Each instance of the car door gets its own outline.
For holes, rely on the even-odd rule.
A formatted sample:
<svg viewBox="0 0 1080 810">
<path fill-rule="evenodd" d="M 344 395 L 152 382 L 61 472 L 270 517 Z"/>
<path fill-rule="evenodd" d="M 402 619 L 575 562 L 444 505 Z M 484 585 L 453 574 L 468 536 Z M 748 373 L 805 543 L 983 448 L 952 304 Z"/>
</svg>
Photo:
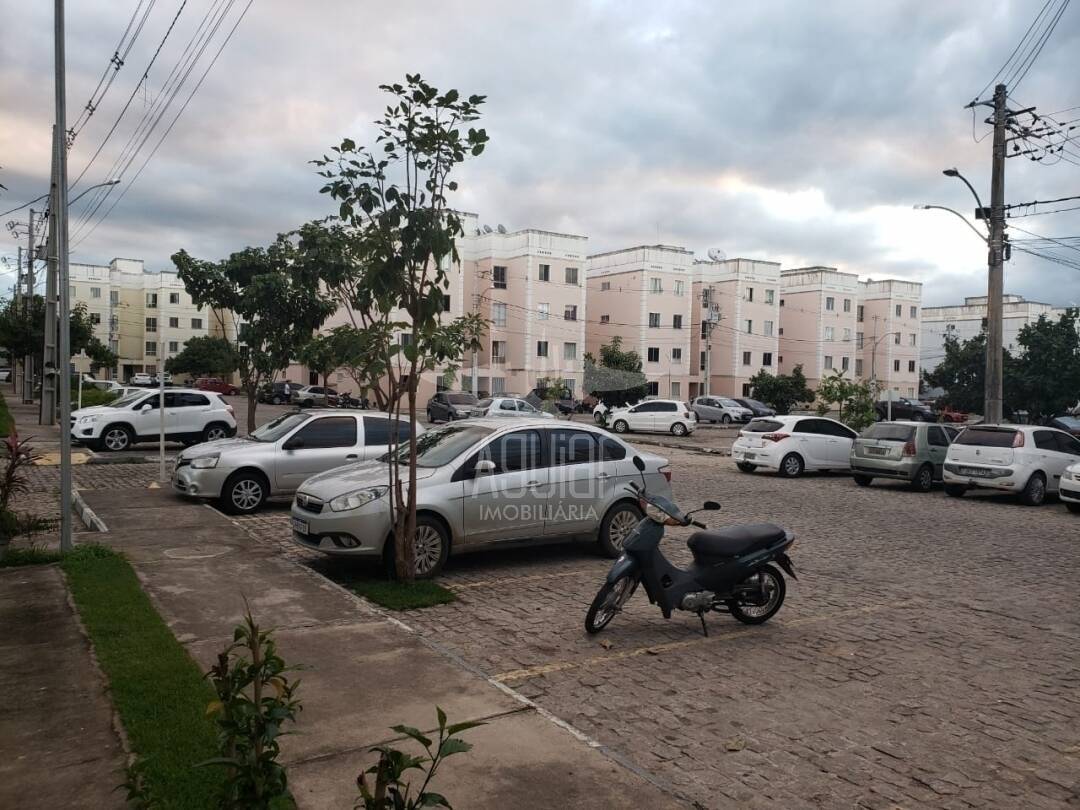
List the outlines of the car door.
<svg viewBox="0 0 1080 810">
<path fill-rule="evenodd" d="M 363 434 L 360 447 L 358 451 L 362 460 L 374 460 L 379 458 L 389 451 L 391 425 L 396 425 L 398 434 L 397 441 L 398 446 L 407 443 L 409 438 L 409 427 L 407 422 L 394 420 L 384 416 L 369 415 L 362 417 Z"/>
<path fill-rule="evenodd" d="M 928 425 L 927 430 L 927 444 L 930 460 L 934 468 L 934 475 L 937 479 L 943 476 L 943 468 L 951 438 L 944 428 L 938 425 Z"/>
<path fill-rule="evenodd" d="M 566 427 L 560 427 L 543 431 L 547 439 L 548 478 L 548 505 L 545 516 L 544 536 L 564 536 L 592 532 L 599 525 L 604 505 L 609 498 L 616 479 L 614 463 L 602 461 L 596 434 L 583 430 Z"/>
<path fill-rule="evenodd" d="M 132 426 L 139 437 L 149 437 L 158 435 L 160 428 L 160 413 L 158 408 L 160 400 L 160 393 L 155 392 L 134 404 L 131 410 L 131 416 Z"/>
<path fill-rule="evenodd" d="M 1063 459 L 1063 464 L 1056 474 L 1053 484 L 1053 488 L 1055 491 L 1059 489 L 1060 479 L 1066 469 L 1073 464 L 1080 462 L 1080 440 L 1075 437 L 1064 432 L 1056 433 L 1056 440 L 1058 447 L 1058 451 Z"/>
<path fill-rule="evenodd" d="M 493 415 L 501 417 L 518 417 L 518 408 L 517 401 L 512 399 L 499 399 L 493 411 Z"/>
<path fill-rule="evenodd" d="M 175 405 L 170 409 L 169 404 L 169 394 L 166 392 L 166 410 L 175 413 L 176 423 L 175 432 L 183 434 L 200 434 L 205 428 L 212 410 L 212 404 L 210 398 L 204 394 L 189 392 L 175 394 L 176 400 Z"/>
<path fill-rule="evenodd" d="M 678 417 L 679 407 L 678 403 L 661 401 L 654 403 L 654 411 L 652 423 L 652 430 L 662 432 L 668 432 Z"/>
<path fill-rule="evenodd" d="M 1057 491 L 1062 473 L 1073 461 L 1072 456 L 1063 450 L 1063 445 L 1059 444 L 1058 437 L 1065 435 L 1054 430 L 1034 430 L 1034 442 L 1040 466 L 1047 476 L 1047 491 Z"/>
<path fill-rule="evenodd" d="M 516 400 L 518 415 L 527 418 L 543 418 L 543 412 L 539 410 L 527 401 L 523 400 Z"/>
<path fill-rule="evenodd" d="M 315 416 L 304 423 L 278 445 L 275 461 L 275 478 L 278 488 L 285 491 L 295 491 L 304 480 L 318 473 L 359 460 L 360 454 L 357 417 L 353 415 Z"/>
<path fill-rule="evenodd" d="M 546 502 L 548 470 L 542 459 L 542 442 L 540 432 L 534 428 L 504 433 L 492 439 L 465 462 L 464 469 L 474 469 L 478 461 L 490 461 L 495 465 L 492 473 L 474 474 L 465 481 L 463 507 L 464 545 L 471 545 L 542 536 L 544 529 L 544 506 Z"/>
<path fill-rule="evenodd" d="M 655 403 L 651 402 L 644 402 L 629 409 L 624 418 L 625 418 L 631 430 L 638 431 L 651 431 L 653 428 L 655 412 Z"/>
<path fill-rule="evenodd" d="M 825 420 L 809 418 L 800 420 L 795 424 L 792 437 L 807 469 L 819 469 L 827 467 L 829 463 L 829 436 L 822 424 Z"/>
<path fill-rule="evenodd" d="M 823 427 L 828 433 L 828 440 L 827 455 L 830 466 L 836 469 L 849 469 L 851 449 L 857 434 L 847 426 L 831 420 L 820 420 L 824 423 Z"/>
</svg>

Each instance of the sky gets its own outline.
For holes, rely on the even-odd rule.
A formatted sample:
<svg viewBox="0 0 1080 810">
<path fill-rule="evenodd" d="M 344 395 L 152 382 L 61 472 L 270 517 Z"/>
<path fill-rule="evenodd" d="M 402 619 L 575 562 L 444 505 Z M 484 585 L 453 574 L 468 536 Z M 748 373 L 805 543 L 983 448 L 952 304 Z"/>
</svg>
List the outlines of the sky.
<svg viewBox="0 0 1080 810">
<path fill-rule="evenodd" d="M 824 264 L 867 277 L 921 280 L 926 306 L 986 293 L 986 248 L 964 224 L 946 212 L 913 210 L 915 204 L 941 204 L 971 214 L 975 205 L 966 187 L 940 170 L 957 166 L 989 204 L 991 146 L 984 108 L 975 116 L 964 107 L 994 78 L 1043 5 L 1039 2 L 780 2 L 735 3 L 586 0 L 567 2 L 256 0 L 153 158 L 138 171 L 237 19 L 248 0 L 187 0 L 145 80 L 140 80 L 182 1 L 157 0 L 112 83 L 68 153 L 72 196 L 116 174 L 122 181 L 88 221 L 94 190 L 72 208 L 72 261 L 105 263 L 113 257 L 142 258 L 152 270 L 171 269 L 170 255 L 180 249 L 214 260 L 334 211 L 310 162 L 347 136 L 368 145 L 387 98 L 377 88 L 417 71 L 437 87 L 487 95 L 481 122 L 491 139 L 486 151 L 460 168 L 454 207 L 478 213 L 483 223 L 587 235 L 590 253 L 658 243 L 780 262 L 784 268 Z M 47 191 L 54 106 L 52 3 L 0 0 L 6 24 L 0 37 L 0 212 Z M 75 123 L 103 74 L 139 0 L 67 3 L 68 120 Z M 1049 113 L 1080 105 L 1080 2 L 1069 8 L 1015 93 L 1015 102 Z M 1006 268 L 1006 291 L 1059 305 L 1080 304 L 1080 271 L 1017 252 Z M 1022 158 L 1006 161 L 1006 202 L 1080 195 L 1080 164 L 1041 165 Z M 128 142 L 167 98 L 168 77 L 209 10 L 229 11 L 162 120 L 125 169 Z M 1014 226 L 1050 238 L 1080 234 L 1080 211 L 1015 219 Z M 13 263 L 17 241 L 0 230 L 0 255 Z M 9 267 L 0 266 L 0 291 L 14 281 Z M 1080 109 L 1056 117 L 1080 118 Z"/>
</svg>

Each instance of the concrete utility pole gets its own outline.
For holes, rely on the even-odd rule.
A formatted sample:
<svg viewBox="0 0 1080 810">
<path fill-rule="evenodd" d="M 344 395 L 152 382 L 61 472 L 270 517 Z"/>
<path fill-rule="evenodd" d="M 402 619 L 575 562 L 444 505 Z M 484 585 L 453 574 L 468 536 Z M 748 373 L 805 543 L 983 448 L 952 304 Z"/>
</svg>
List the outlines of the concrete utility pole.
<svg viewBox="0 0 1080 810">
<path fill-rule="evenodd" d="M 711 396 L 711 340 L 713 331 L 719 319 L 718 312 L 714 312 L 713 295 L 714 289 L 711 284 L 704 292 L 707 302 L 706 315 L 702 322 L 706 325 L 705 341 L 706 339 L 704 391 L 702 395 Z"/>
<path fill-rule="evenodd" d="M 32 316 L 35 281 L 34 273 L 35 245 L 34 221 L 35 211 L 31 208 L 29 212 L 28 235 L 28 248 L 26 274 L 26 285 L 25 312 L 28 322 Z M 24 357 L 23 364 L 23 404 L 33 404 L 34 355 L 33 351 L 29 351 Z"/>
<path fill-rule="evenodd" d="M 23 248 L 19 245 L 16 269 L 16 279 L 13 292 L 14 311 L 25 318 L 28 310 L 24 308 L 23 287 Z M 13 384 L 15 393 L 19 391 L 19 361 L 12 355 L 9 381 Z M 25 376 L 25 362 L 21 373 Z"/>
<path fill-rule="evenodd" d="M 1002 409 L 1003 391 L 1003 273 L 1005 222 L 1004 193 L 1004 173 L 1006 153 L 1006 134 L 1008 115 L 1006 85 L 1000 84 L 995 87 L 994 100 L 994 129 L 992 162 L 989 251 L 988 256 L 988 303 L 984 420 L 990 424 L 1000 423 L 1003 417 Z"/>
<path fill-rule="evenodd" d="M 57 352 L 57 336 L 58 330 L 57 307 L 58 247 L 57 243 L 58 175 L 58 155 L 60 148 L 55 125 L 53 131 L 53 159 L 48 224 L 48 233 L 46 257 L 47 262 L 45 300 L 45 319 L 42 376 L 42 389 L 39 424 L 46 425 L 55 425 L 56 414 L 57 374 L 58 369 Z"/>
<path fill-rule="evenodd" d="M 55 44 L 54 48 L 56 120 L 54 133 L 57 167 L 55 199 L 56 244 L 58 261 L 59 310 L 57 314 L 59 323 L 58 356 L 57 368 L 60 394 L 60 479 L 61 517 L 60 550 L 66 552 L 72 550 L 72 486 L 70 420 L 71 407 L 70 362 L 70 303 L 68 221 L 67 148 L 65 61 L 64 0 L 55 0 Z"/>
</svg>

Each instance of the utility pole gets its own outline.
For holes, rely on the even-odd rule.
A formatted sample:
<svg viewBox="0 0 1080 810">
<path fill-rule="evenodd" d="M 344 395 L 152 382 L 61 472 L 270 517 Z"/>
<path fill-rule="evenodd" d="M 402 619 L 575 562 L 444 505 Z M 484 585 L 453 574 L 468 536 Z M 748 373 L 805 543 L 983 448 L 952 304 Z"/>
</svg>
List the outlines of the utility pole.
<svg viewBox="0 0 1080 810">
<path fill-rule="evenodd" d="M 988 257 L 988 305 L 984 419 L 987 424 L 998 424 L 1002 421 L 1003 361 L 1002 343 L 1003 317 L 1003 246 L 1005 233 L 1004 174 L 1006 151 L 1006 134 L 1008 117 L 1006 85 L 1000 84 L 995 87 L 994 100 L 994 129 L 992 163 L 989 252 Z"/>
<path fill-rule="evenodd" d="M 49 209 L 46 260 L 45 321 L 42 372 L 42 389 L 39 425 L 54 425 L 56 420 L 58 367 L 57 352 L 58 319 L 57 314 L 57 286 L 59 253 L 57 242 L 58 178 L 58 155 L 60 147 L 55 125 L 53 131 L 53 159 Z"/>
<path fill-rule="evenodd" d="M 710 285 L 702 292 L 706 297 L 706 316 L 703 322 L 706 327 L 705 337 L 706 341 L 706 354 L 704 388 L 704 396 L 711 396 L 711 340 L 713 332 L 719 320 L 719 311 L 713 303 L 714 286 Z"/>
<path fill-rule="evenodd" d="M 72 550 L 72 489 L 70 412 L 71 408 L 70 361 L 70 304 L 68 219 L 67 142 L 66 109 L 64 0 L 55 0 L 54 8 L 55 42 L 54 48 L 56 120 L 54 134 L 57 166 L 55 215 L 59 297 L 58 320 L 59 331 L 57 372 L 60 395 L 60 506 L 61 516 L 60 551 L 65 552 Z"/>
<path fill-rule="evenodd" d="M 28 325 L 32 317 L 35 281 L 34 273 L 35 245 L 34 221 L 35 211 L 31 208 L 29 212 L 26 281 L 25 315 Z M 34 353 L 31 349 L 24 357 L 23 364 L 23 393 L 22 400 L 24 404 L 33 404 Z"/>
<path fill-rule="evenodd" d="M 16 269 L 16 279 L 13 291 L 14 312 L 25 319 L 28 310 L 24 308 L 23 289 L 23 248 L 19 245 Z M 13 385 L 16 393 L 19 389 L 19 363 L 16 357 L 11 357 L 10 381 Z M 25 379 L 26 367 L 24 362 L 22 372 Z"/>
</svg>

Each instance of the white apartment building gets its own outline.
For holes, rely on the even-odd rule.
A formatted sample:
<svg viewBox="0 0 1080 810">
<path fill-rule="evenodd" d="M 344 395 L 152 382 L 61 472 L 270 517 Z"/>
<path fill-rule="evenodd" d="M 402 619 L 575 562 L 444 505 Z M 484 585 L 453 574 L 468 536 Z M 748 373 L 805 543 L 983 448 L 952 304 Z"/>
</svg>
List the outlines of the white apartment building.
<svg viewBox="0 0 1080 810">
<path fill-rule="evenodd" d="M 589 256 L 587 269 L 589 317 L 585 343 L 588 351 L 599 361 L 601 346 L 620 335 L 623 349 L 636 351 L 640 356 L 650 395 L 680 399 L 691 397 L 690 385 L 697 363 L 691 349 L 696 300 L 693 293 L 694 261 L 692 252 L 683 248 L 661 245 L 635 247 Z"/>
<path fill-rule="evenodd" d="M 859 301 L 857 319 L 856 348 L 861 351 L 856 360 L 855 376 L 878 380 L 883 391 L 892 391 L 894 396 L 918 397 L 920 376 L 919 347 L 921 340 L 922 302 L 922 283 L 897 280 L 866 281 L 859 282 Z"/>
<path fill-rule="evenodd" d="M 209 334 L 211 313 L 194 305 L 176 272 L 147 271 L 142 260 L 115 258 L 108 265 L 70 264 L 70 298 L 72 306 L 83 302 L 94 325 L 95 335 L 119 356 L 117 368 L 99 370 L 99 376 L 110 379 L 128 380 L 136 372 L 156 373 L 164 360 L 179 353 L 190 338 Z M 80 372 L 89 370 L 89 359 L 81 355 L 74 359 L 74 367 Z"/>
<path fill-rule="evenodd" d="M 781 271 L 780 301 L 779 373 L 789 374 L 798 365 L 802 365 L 809 388 L 816 389 L 823 378 L 836 370 L 847 372 L 849 377 L 862 376 L 856 366 L 860 355 L 856 342 L 858 306 L 860 287 L 857 275 L 838 271 L 834 268 L 818 266 Z"/>
</svg>

